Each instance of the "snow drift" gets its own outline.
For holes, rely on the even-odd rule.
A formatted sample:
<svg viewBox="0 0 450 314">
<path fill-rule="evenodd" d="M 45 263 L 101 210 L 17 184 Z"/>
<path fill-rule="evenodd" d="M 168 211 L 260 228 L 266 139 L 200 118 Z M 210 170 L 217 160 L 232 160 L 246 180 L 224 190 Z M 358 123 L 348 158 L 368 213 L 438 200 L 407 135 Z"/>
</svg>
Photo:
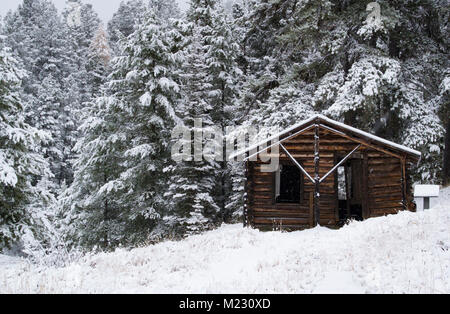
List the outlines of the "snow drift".
<svg viewBox="0 0 450 314">
<path fill-rule="evenodd" d="M 226 225 L 219 229 L 178 242 L 168 242 L 129 251 L 122 249 L 112 253 L 103 253 L 85 258 L 65 268 L 38 268 L 23 261 L 19 262 L 4 258 L 0 259 L 0 293 L 330 293 L 450 293 L 450 189 L 446 189 L 442 194 L 440 205 L 429 211 L 420 213 L 405 212 L 395 215 L 353 223 L 337 231 L 321 228 L 292 233 L 272 232 L 264 233 L 237 225 Z"/>
</svg>

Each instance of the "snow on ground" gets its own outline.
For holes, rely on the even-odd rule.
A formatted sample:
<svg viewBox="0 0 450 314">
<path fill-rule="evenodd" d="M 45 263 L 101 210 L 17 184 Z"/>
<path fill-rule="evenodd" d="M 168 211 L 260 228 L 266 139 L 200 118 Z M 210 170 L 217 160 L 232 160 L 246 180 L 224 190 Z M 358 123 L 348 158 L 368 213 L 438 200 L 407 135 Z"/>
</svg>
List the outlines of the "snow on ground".
<svg viewBox="0 0 450 314">
<path fill-rule="evenodd" d="M 402 213 L 351 224 L 337 231 L 321 228 L 291 233 L 269 232 L 263 233 L 255 230 L 245 229 L 240 225 L 226 225 L 219 229 L 178 242 L 168 242 L 129 251 L 121 249 L 113 253 L 103 253 L 88 257 L 65 268 L 41 268 L 4 256 L 0 258 L 0 293 L 450 293 L 450 188 L 442 192 L 441 203 L 434 209 L 421 213 Z"/>
</svg>

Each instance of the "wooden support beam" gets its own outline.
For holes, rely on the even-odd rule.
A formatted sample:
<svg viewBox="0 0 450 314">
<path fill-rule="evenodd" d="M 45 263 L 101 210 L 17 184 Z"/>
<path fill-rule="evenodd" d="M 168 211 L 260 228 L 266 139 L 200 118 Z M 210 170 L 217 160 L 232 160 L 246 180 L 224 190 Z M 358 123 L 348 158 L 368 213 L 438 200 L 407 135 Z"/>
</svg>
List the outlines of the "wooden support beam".
<svg viewBox="0 0 450 314">
<path fill-rule="evenodd" d="M 284 146 L 284 145 L 280 143 L 280 146 L 285 153 L 294 163 L 302 172 L 312 183 L 316 182 L 314 180 L 309 174 L 297 161 L 289 152 Z"/>
<path fill-rule="evenodd" d="M 314 227 L 315 220 L 314 219 L 314 194 L 315 193 L 311 192 L 309 194 L 309 224 L 311 228 Z"/>
<path fill-rule="evenodd" d="M 320 179 L 320 183 L 321 183 L 330 175 L 334 172 L 344 163 L 361 147 L 361 144 L 360 144 L 351 152 L 343 159 L 328 172 L 325 176 Z"/>
<path fill-rule="evenodd" d="M 314 210 L 315 226 L 320 225 L 320 189 L 320 177 L 319 173 L 320 167 L 320 134 L 319 125 L 317 122 L 315 125 L 314 148 L 314 155 L 315 175 L 314 180 L 315 184 L 314 199 Z"/>
</svg>

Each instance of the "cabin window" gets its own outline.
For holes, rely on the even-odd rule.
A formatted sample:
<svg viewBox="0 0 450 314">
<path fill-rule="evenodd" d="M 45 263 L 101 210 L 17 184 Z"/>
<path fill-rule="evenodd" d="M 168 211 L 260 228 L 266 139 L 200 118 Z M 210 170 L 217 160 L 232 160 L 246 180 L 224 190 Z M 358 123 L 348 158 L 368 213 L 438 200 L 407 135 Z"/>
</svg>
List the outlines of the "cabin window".
<svg viewBox="0 0 450 314">
<path fill-rule="evenodd" d="M 430 199 L 429 197 L 425 197 L 423 201 L 424 205 L 424 210 L 426 210 L 430 209 Z"/>
<path fill-rule="evenodd" d="M 297 166 L 293 165 L 280 165 L 279 169 L 275 174 L 275 197 L 276 203 L 300 203 L 301 195 L 301 174 L 300 170 Z"/>
</svg>

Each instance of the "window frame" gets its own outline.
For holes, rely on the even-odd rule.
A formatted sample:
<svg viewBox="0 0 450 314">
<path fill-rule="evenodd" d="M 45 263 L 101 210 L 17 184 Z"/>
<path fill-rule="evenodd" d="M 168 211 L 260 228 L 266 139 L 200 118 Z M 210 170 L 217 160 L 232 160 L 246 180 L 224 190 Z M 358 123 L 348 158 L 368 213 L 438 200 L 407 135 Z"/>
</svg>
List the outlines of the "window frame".
<svg viewBox="0 0 450 314">
<path fill-rule="evenodd" d="M 288 205 L 300 205 L 305 202 L 304 201 L 303 199 L 304 195 L 304 188 L 305 176 L 303 173 L 292 161 L 288 160 L 280 160 L 278 170 L 272 173 L 273 178 L 272 183 L 272 204 L 277 206 Z M 276 193 L 277 193 L 276 189 L 277 183 L 277 175 L 280 171 L 280 166 L 284 166 L 282 165 L 288 166 L 292 166 L 298 169 L 300 176 L 300 187 L 299 191 L 300 191 L 299 201 L 297 202 L 277 202 L 276 197 L 277 199 Z M 302 162 L 298 161 L 301 166 L 303 166 Z M 280 177 L 280 186 L 281 184 L 281 175 Z"/>
</svg>

